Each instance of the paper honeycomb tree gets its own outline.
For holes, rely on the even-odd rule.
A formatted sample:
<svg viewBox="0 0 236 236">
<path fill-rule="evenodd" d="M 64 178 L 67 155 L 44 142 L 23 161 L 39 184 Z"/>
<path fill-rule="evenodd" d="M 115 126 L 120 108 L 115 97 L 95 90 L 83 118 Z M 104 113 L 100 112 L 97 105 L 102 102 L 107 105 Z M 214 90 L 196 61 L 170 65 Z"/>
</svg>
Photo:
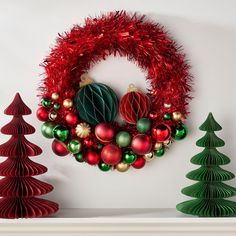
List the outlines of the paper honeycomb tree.
<svg viewBox="0 0 236 236">
<path fill-rule="evenodd" d="M 1 129 L 2 134 L 12 135 L 12 137 L 6 142 L 0 146 L 0 156 L 8 157 L 5 161 L 0 164 L 0 176 L 6 176 L 0 180 L 0 205 L 0 218 L 28 218 L 45 216 L 54 213 L 58 210 L 58 204 L 47 200 L 36 197 L 34 196 L 46 194 L 53 190 L 53 186 L 32 177 L 33 176 L 42 174 L 46 172 L 47 168 L 40 164 L 36 163 L 29 159 L 29 156 L 36 156 L 42 153 L 42 149 L 30 142 L 23 136 L 34 133 L 35 131 L 34 127 L 24 121 L 22 116 L 31 114 L 31 110 L 25 105 L 20 96 L 18 92 L 11 104 L 5 109 L 4 113 L 7 115 L 12 115 L 13 119 Z"/>
<path fill-rule="evenodd" d="M 200 139 L 196 142 L 197 146 L 206 148 L 202 152 L 192 157 L 191 163 L 202 166 L 201 167 L 188 173 L 186 177 L 192 180 L 200 181 L 190 186 L 182 189 L 182 193 L 190 197 L 197 198 L 195 199 L 186 201 L 181 203 L 176 206 L 178 210 L 184 213 L 204 217 L 219 217 L 232 216 L 236 215 L 236 202 L 223 199 L 235 196 L 236 194 L 236 188 L 230 186 L 221 182 L 230 180 L 234 178 L 234 174 L 221 168 L 220 165 L 227 165 L 231 160 L 225 155 L 219 152 L 216 148 L 224 146 L 225 144 L 223 140 L 216 136 L 214 132 L 222 129 L 220 125 L 215 120 L 211 112 L 209 114 L 205 122 L 201 125 L 199 129 L 206 132 L 205 136 Z"/>
</svg>

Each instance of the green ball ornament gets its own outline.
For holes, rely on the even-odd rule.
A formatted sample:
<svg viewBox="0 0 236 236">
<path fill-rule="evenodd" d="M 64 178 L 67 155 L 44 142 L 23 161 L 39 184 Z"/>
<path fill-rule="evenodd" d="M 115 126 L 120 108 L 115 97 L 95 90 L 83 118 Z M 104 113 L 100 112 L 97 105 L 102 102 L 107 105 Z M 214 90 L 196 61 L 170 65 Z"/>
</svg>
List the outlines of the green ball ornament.
<svg viewBox="0 0 236 236">
<path fill-rule="evenodd" d="M 159 157 L 163 156 L 165 152 L 165 150 L 166 149 L 162 148 L 158 150 L 154 150 L 154 156 Z"/>
<path fill-rule="evenodd" d="M 103 122 L 109 123 L 114 121 L 117 115 L 118 111 L 118 101 L 117 97 L 115 93 L 112 89 L 105 85 L 101 83 L 91 83 L 82 87 L 77 93 L 75 99 L 75 106 L 81 119 L 93 125 L 96 125 Z"/>
<path fill-rule="evenodd" d="M 174 135 L 173 138 L 176 140 L 180 140 L 184 139 L 187 135 L 188 131 L 186 126 L 185 125 L 181 123 L 182 124 L 180 124 L 176 127 L 172 128 L 172 131 Z"/>
<path fill-rule="evenodd" d="M 69 135 L 69 131 L 66 127 L 61 125 L 57 125 L 53 130 L 53 134 L 54 138 L 55 138 L 63 142 L 66 141 Z"/>
<path fill-rule="evenodd" d="M 166 112 L 163 116 L 165 120 L 170 120 L 171 118 L 171 114 L 167 113 Z"/>
<path fill-rule="evenodd" d="M 151 121 L 147 118 L 142 118 L 138 120 L 136 126 L 137 130 L 141 133 L 145 133 L 150 130 L 151 126 Z"/>
<path fill-rule="evenodd" d="M 52 122 L 45 122 L 41 127 L 41 131 L 44 137 L 49 138 L 49 139 L 54 138 L 53 129 L 55 128 L 56 124 Z"/>
<path fill-rule="evenodd" d="M 74 156 L 76 160 L 76 161 L 80 162 L 84 162 L 83 154 L 81 153 L 76 153 L 78 154 L 74 154 Z"/>
<path fill-rule="evenodd" d="M 47 99 L 42 99 L 41 103 L 43 107 L 48 108 L 50 107 L 52 103 L 51 100 Z"/>
<path fill-rule="evenodd" d="M 80 152 L 82 147 L 82 146 L 79 140 L 73 139 L 74 140 L 70 140 L 67 145 L 67 149 L 68 149 L 70 153 L 75 154 Z"/>
<path fill-rule="evenodd" d="M 131 164 L 135 162 L 137 158 L 137 155 L 135 154 L 131 151 L 125 151 L 123 157 L 123 162 L 127 164 Z"/>
<path fill-rule="evenodd" d="M 101 171 L 106 172 L 110 170 L 111 169 L 111 165 L 109 165 L 105 163 L 100 163 L 98 166 Z"/>
<path fill-rule="evenodd" d="M 59 110 L 61 106 L 59 105 L 61 104 L 55 103 L 53 106 L 54 111 L 55 110 Z"/>
<path fill-rule="evenodd" d="M 126 147 L 130 144 L 131 140 L 131 136 L 128 132 L 124 131 L 119 131 L 121 132 L 117 133 L 116 138 L 116 142 L 118 145 L 118 146 L 122 147 Z"/>
</svg>

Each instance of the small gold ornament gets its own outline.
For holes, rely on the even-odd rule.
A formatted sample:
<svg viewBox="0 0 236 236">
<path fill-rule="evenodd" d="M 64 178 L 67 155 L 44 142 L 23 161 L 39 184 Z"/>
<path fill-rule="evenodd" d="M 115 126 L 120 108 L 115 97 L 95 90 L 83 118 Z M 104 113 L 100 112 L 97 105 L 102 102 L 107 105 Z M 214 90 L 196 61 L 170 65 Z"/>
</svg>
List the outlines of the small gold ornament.
<svg viewBox="0 0 236 236">
<path fill-rule="evenodd" d="M 52 122 L 53 121 L 57 118 L 57 113 L 53 112 L 50 112 L 49 114 L 49 118 Z"/>
<path fill-rule="evenodd" d="M 127 164 L 122 162 L 116 165 L 116 170 L 118 170 L 120 172 L 126 172 L 129 168 L 130 166 Z"/>
<path fill-rule="evenodd" d="M 171 140 L 165 140 L 163 143 L 164 147 L 168 148 L 170 146 L 171 142 Z"/>
<path fill-rule="evenodd" d="M 172 115 L 172 119 L 175 121 L 181 121 L 183 117 L 182 113 L 177 111 L 175 112 L 173 112 Z"/>
<path fill-rule="evenodd" d="M 59 94 L 55 92 L 53 93 L 52 93 L 51 97 L 54 101 L 55 100 L 59 99 Z"/>
<path fill-rule="evenodd" d="M 154 156 L 152 152 L 146 154 L 145 153 L 144 158 L 146 161 L 150 161 L 154 159 Z"/>
<path fill-rule="evenodd" d="M 135 92 L 139 90 L 137 88 L 134 84 L 130 84 L 128 87 L 127 91 L 130 92 Z"/>
<path fill-rule="evenodd" d="M 154 144 L 154 150 L 160 150 L 163 146 L 163 144 L 159 142 L 158 142 Z"/>
<path fill-rule="evenodd" d="M 94 83 L 94 80 L 86 73 L 85 73 L 81 75 L 80 78 L 80 84 L 79 82 L 80 87 L 83 87 L 89 84 Z"/>
<path fill-rule="evenodd" d="M 90 135 L 91 129 L 91 128 L 87 123 L 83 122 L 84 123 L 81 123 L 76 126 L 76 130 L 75 131 L 77 136 L 81 138 L 85 138 L 88 137 L 89 133 Z"/>
<path fill-rule="evenodd" d="M 68 98 L 63 101 L 63 106 L 66 108 L 71 108 L 73 105 L 73 101 L 70 99 Z"/>
<path fill-rule="evenodd" d="M 164 103 L 164 107 L 167 109 L 169 109 L 171 106 L 171 104 L 169 103 Z"/>
</svg>

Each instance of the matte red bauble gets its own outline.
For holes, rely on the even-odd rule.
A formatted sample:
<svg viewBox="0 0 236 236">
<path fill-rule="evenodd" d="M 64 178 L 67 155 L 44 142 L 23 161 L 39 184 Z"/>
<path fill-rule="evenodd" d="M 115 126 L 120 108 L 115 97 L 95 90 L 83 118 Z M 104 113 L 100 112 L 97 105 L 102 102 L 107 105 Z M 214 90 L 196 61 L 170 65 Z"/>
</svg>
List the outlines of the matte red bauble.
<svg viewBox="0 0 236 236">
<path fill-rule="evenodd" d="M 59 156 L 65 156 L 69 154 L 69 150 L 68 152 L 66 145 L 62 142 L 58 140 L 55 139 L 52 143 L 52 149 L 55 154 Z"/>
<path fill-rule="evenodd" d="M 134 153 L 139 154 L 137 155 L 142 155 L 146 154 L 150 152 L 152 147 L 152 142 L 151 137 L 145 134 L 138 134 L 133 138 L 131 143 L 131 147 Z"/>
<path fill-rule="evenodd" d="M 104 146 L 101 153 L 101 157 L 104 163 L 111 165 L 115 165 L 119 163 L 120 162 L 122 157 L 122 153 L 121 149 L 117 146 L 113 144 L 109 144 L 105 146 Z"/>
<path fill-rule="evenodd" d="M 120 113 L 125 121 L 130 124 L 136 124 L 136 123 L 139 119 L 147 116 L 149 112 L 151 103 L 149 97 L 143 93 L 139 91 L 131 91 L 129 92 L 123 96 L 120 102 L 119 109 Z"/>
<path fill-rule="evenodd" d="M 137 169 L 141 169 L 143 166 L 144 168 L 144 166 L 146 162 L 146 160 L 142 157 L 138 157 L 134 163 L 133 162 L 132 166 Z"/>
<path fill-rule="evenodd" d="M 36 112 L 36 114 L 37 118 L 41 121 L 45 121 L 49 120 L 49 114 L 48 110 L 44 107 L 39 107 Z"/>
<path fill-rule="evenodd" d="M 154 137 L 157 141 L 158 142 L 162 142 L 170 138 L 171 134 L 171 130 L 169 126 L 165 124 L 161 124 L 157 125 L 154 129 L 153 127 L 152 132 L 153 139 Z"/>
<path fill-rule="evenodd" d="M 78 118 L 76 114 L 72 112 L 70 112 L 66 114 L 65 119 L 67 123 L 67 124 L 74 125 L 78 123 Z"/>
<path fill-rule="evenodd" d="M 97 152 L 90 150 L 88 151 L 84 154 L 84 158 L 88 164 L 93 165 L 95 165 L 99 163 L 100 161 L 100 156 Z"/>
<path fill-rule="evenodd" d="M 114 128 L 111 124 L 107 123 L 103 123 L 105 122 L 98 124 L 95 128 L 95 135 L 97 139 L 104 143 L 107 143 L 111 141 L 114 137 L 115 133 Z"/>
</svg>

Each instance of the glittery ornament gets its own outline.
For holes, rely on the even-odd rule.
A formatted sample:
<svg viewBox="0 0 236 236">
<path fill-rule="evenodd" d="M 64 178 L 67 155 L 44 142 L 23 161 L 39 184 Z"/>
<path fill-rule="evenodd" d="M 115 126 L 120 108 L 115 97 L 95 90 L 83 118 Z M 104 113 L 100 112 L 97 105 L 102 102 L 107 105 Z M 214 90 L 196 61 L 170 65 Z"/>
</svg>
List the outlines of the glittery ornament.
<svg viewBox="0 0 236 236">
<path fill-rule="evenodd" d="M 120 162 L 122 163 L 118 163 L 115 167 L 117 171 L 122 172 L 126 172 L 129 168 L 131 166 L 126 163 Z"/>
<path fill-rule="evenodd" d="M 91 128 L 88 123 L 82 122 L 84 123 L 79 123 L 76 127 L 76 135 L 81 138 L 84 138 L 88 137 L 91 132 Z"/>
</svg>

